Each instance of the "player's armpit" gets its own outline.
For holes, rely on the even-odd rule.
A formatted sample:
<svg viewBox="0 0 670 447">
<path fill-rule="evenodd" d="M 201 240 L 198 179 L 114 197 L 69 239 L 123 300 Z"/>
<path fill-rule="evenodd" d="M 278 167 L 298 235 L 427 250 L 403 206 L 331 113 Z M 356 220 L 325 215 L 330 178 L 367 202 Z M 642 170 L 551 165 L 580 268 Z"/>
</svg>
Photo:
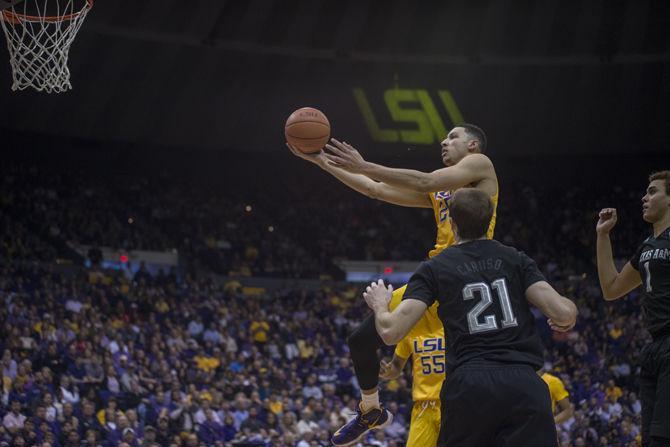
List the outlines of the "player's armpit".
<svg viewBox="0 0 670 447">
<path fill-rule="evenodd" d="M 538 281 L 529 286 L 525 293 L 526 299 L 535 306 L 546 316 L 559 326 L 571 326 L 575 324 L 577 313 L 577 309 L 574 303 L 570 300 L 560 295 L 550 284 L 545 281 Z"/>
<path fill-rule="evenodd" d="M 621 272 L 618 272 L 613 281 L 609 283 L 603 283 L 601 280 L 601 287 L 603 294 L 604 300 L 614 300 L 620 298 L 642 284 L 642 280 L 639 272 L 628 261 L 624 266 Z"/>
</svg>

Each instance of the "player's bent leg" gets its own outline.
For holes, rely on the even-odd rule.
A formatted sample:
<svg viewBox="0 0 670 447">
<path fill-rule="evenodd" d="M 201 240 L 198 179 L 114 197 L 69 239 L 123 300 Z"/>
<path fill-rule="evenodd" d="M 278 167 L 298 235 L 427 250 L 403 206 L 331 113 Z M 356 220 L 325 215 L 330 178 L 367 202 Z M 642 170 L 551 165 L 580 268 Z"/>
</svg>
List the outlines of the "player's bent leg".
<svg viewBox="0 0 670 447">
<path fill-rule="evenodd" d="M 385 345 L 375 329 L 374 314 L 370 314 L 347 339 L 354 370 L 363 395 L 373 393 L 378 402 L 363 410 L 359 404 L 356 417 L 336 431 L 331 439 L 334 446 L 347 446 L 353 444 L 362 438 L 368 431 L 381 428 L 389 424 L 392 420 L 392 415 L 378 401 L 377 389 L 379 380 L 380 362 L 376 351 Z"/>
<path fill-rule="evenodd" d="M 383 341 L 376 331 L 373 314 L 370 314 L 352 334 L 348 337 L 347 342 L 358 382 L 364 396 L 374 393 L 376 399 L 379 379 L 380 361 L 377 354 L 377 350 L 385 345 Z M 372 405 L 362 408 L 361 404 L 357 410 L 357 416 L 335 432 L 330 441 L 337 446 L 346 446 L 356 443 L 370 430 L 380 429 L 391 423 L 393 418 L 392 414 L 379 403 L 378 406 Z M 401 302 L 406 286 L 403 286 L 393 292 L 390 304 L 391 311 Z"/>
<path fill-rule="evenodd" d="M 347 340 L 354 369 L 359 385 L 362 390 L 371 390 L 377 388 L 379 380 L 379 359 L 376 351 L 385 345 L 383 341 L 377 333 L 374 321 L 374 314 L 369 314 Z M 392 298 L 390 304 L 390 308 L 393 309 L 401 302 L 406 286 L 403 286 L 393 292 Z"/>
<path fill-rule="evenodd" d="M 370 314 L 347 339 L 354 370 L 361 389 L 366 390 L 377 388 L 379 380 L 380 362 L 377 354 L 377 350 L 384 346 L 384 342 L 377 333 L 374 320 L 374 314 Z"/>
<path fill-rule="evenodd" d="M 406 447 L 436 447 L 440 429 L 440 401 L 423 401 L 421 402 L 415 402 L 412 411 L 410 427 Z"/>
</svg>

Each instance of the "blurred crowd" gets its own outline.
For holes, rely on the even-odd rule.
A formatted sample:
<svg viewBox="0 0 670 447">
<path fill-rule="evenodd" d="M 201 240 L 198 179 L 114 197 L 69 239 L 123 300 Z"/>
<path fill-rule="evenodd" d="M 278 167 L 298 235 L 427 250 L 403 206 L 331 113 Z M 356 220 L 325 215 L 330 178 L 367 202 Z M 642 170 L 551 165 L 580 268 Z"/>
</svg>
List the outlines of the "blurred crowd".
<svg viewBox="0 0 670 447">
<path fill-rule="evenodd" d="M 290 278 L 344 278 L 337 262 L 344 259 L 367 260 L 421 260 L 434 243 L 435 227 L 432 210 L 403 208 L 372 200 L 352 191 L 321 172 L 312 173 L 317 180 L 282 176 L 280 181 L 259 179 L 253 188 L 235 188 L 228 184 L 212 184 L 157 175 L 149 178 L 117 175 L 104 177 L 73 171 L 66 174 L 43 167 L 10 164 L 3 168 L 0 180 L 0 224 L 4 229 L 0 254 L 50 261 L 77 256 L 71 248 L 73 243 L 127 250 L 178 251 L 181 258 L 220 274 Z M 619 207 L 620 221 L 613 239 L 623 254 L 631 253 L 640 241 L 644 226 L 640 218 L 640 199 L 643 192 L 619 187 L 526 185 L 501 183 L 496 238 L 525 250 L 542 263 L 554 263 L 579 273 L 592 270 L 594 225 L 598 209 L 607 206 Z M 539 221 L 543 225 L 528 225 Z"/>
<path fill-rule="evenodd" d="M 303 190 L 302 184 L 295 180 L 281 186 L 282 201 L 260 187 L 243 191 L 230 189 L 224 185 L 205 185 L 184 181 L 178 182 L 158 176 L 150 178 L 114 176 L 104 180 L 87 177 L 80 173 L 49 173 L 44 168 L 8 166 L 0 181 L 0 205 L 9 225 L 20 225 L 30 230 L 32 238 L 38 238 L 42 245 L 40 259 L 49 260 L 73 255 L 67 248 L 73 243 L 127 250 L 178 251 L 181 257 L 203 265 L 215 273 L 290 278 L 343 278 L 336 262 L 341 259 L 420 259 L 427 251 L 434 236 L 432 211 L 400 209 L 361 197 L 345 188 Z M 12 242 L 5 232 L 8 241 L 2 249 L 13 254 L 29 241 Z M 300 206 L 294 206 L 286 197 L 300 197 Z"/>
<path fill-rule="evenodd" d="M 434 230 L 431 210 L 406 210 L 377 203 L 348 192 L 344 186 L 325 192 L 292 184 L 279 185 L 289 196 L 302 189 L 300 207 L 257 192 L 224 191 L 195 184 L 172 184 L 164 179 L 117 178 L 118 182 L 95 180 L 79 174 L 45 175 L 43 168 L 11 167 L 0 180 L 0 300 L 2 384 L 0 446 L 220 446 L 229 445 L 326 446 L 333 431 L 354 415 L 358 389 L 348 358 L 346 336 L 366 313 L 359 286 L 338 282 L 337 259 L 421 259 L 431 246 Z M 576 410 L 574 416 L 558 428 L 564 446 L 638 446 L 640 426 L 640 402 L 637 396 L 637 353 L 648 337 L 641 324 L 638 292 L 612 304 L 603 302 L 593 271 L 595 214 L 601 206 L 620 207 L 620 223 L 614 234 L 615 253 L 623 263 L 645 235 L 639 212 L 639 192 L 615 188 L 604 193 L 576 187 L 560 189 L 503 184 L 496 238 L 528 251 L 559 290 L 576 301 L 581 312 L 577 327 L 568 334 L 552 334 L 539 314 L 537 322 L 547 349 L 545 367 L 564 381 Z M 131 249 L 178 250 L 188 273 L 155 276 L 145 272 L 130 278 L 112 271 L 80 267 L 70 243 Z M 368 437 L 366 445 L 388 446 L 403 445 L 411 408 L 411 375 L 407 374 L 383 385 L 382 399 L 396 415 L 393 425 Z M 275 291 L 246 290 L 235 278 L 217 282 L 201 270 L 239 276 L 258 276 L 324 279 L 317 289 L 298 285 Z"/>
<path fill-rule="evenodd" d="M 329 284 L 318 290 L 291 288 L 270 294 L 248 295 L 235 280 L 224 284 L 187 277 L 179 281 L 169 278 L 159 281 L 149 275 L 137 282 L 106 272 L 59 273 L 36 264 L 2 263 L 0 278 L 3 329 L 2 358 L 3 389 L 0 412 L 3 422 L 0 440 L 12 445 L 67 446 L 107 446 L 326 445 L 331 433 L 354 414 L 357 397 L 355 380 L 348 360 L 345 336 L 366 312 L 356 286 Z M 633 293 L 623 303 L 605 304 L 592 280 L 556 280 L 562 291 L 577 300 L 581 315 L 577 329 L 566 335 L 551 334 L 540 316 L 537 320 L 547 347 L 547 368 L 564 381 L 576 408 L 575 416 L 559 428 L 565 445 L 636 446 L 640 421 L 640 403 L 636 395 L 636 355 L 646 338 L 637 310 L 639 297 Z M 369 439 L 367 445 L 402 445 L 411 410 L 411 377 L 406 376 L 384 385 L 383 399 L 397 416 L 393 425 Z"/>
<path fill-rule="evenodd" d="M 344 337 L 364 312 L 355 286 L 327 286 L 315 291 L 302 288 L 275 291 L 272 295 L 248 296 L 235 280 L 224 284 L 190 278 L 157 280 L 149 275 L 137 281 L 128 281 L 123 275 L 97 271 L 60 273 L 37 264 L 12 262 L 0 266 L 0 292 L 3 302 L 2 374 L 3 388 L 0 415 L 3 421 L 0 439 L 12 445 L 90 446 L 145 445 L 303 445 L 327 442 L 332 431 L 355 413 L 355 380 L 347 358 Z M 397 384 L 398 401 L 408 406 L 410 393 L 406 379 Z M 398 433 L 404 433 L 405 427 L 396 426 Z"/>
</svg>

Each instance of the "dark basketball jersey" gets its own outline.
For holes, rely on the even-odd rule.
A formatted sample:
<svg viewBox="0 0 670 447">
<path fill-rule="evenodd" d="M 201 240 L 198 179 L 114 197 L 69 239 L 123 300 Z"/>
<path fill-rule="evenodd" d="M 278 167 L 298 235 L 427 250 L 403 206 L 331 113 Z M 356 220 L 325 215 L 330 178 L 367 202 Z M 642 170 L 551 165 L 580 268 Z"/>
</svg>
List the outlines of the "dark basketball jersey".
<svg viewBox="0 0 670 447">
<path fill-rule="evenodd" d="M 535 327 L 534 319 L 525 296 L 526 289 L 536 282 L 545 280 L 534 261 L 520 251 L 493 240 L 476 240 L 449 247 L 435 257 L 421 264 L 410 280 L 404 298 L 421 300 L 429 306 L 435 301 L 439 302 L 438 313 L 444 325 L 448 346 L 446 352 L 447 367 L 450 372 L 464 363 L 474 359 L 510 364 L 525 364 L 539 370 L 543 363 L 543 347 Z"/>
<path fill-rule="evenodd" d="M 670 333 L 670 227 L 656 237 L 651 236 L 642 243 L 630 261 L 632 266 L 639 271 L 642 281 L 642 288 L 643 294 L 642 305 L 643 315 L 647 328 L 654 338 L 662 334 Z"/>
</svg>

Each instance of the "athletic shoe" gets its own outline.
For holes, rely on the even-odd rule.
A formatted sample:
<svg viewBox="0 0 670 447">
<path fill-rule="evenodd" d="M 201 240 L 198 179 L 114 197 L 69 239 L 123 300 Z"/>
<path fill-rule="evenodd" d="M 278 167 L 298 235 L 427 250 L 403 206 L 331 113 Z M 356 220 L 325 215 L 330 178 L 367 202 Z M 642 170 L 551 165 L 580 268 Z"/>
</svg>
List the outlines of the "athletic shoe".
<svg viewBox="0 0 670 447">
<path fill-rule="evenodd" d="M 368 431 L 382 429 L 391 423 L 393 419 L 393 415 L 383 407 L 371 409 L 364 413 L 361 410 L 359 404 L 356 417 L 336 431 L 331 439 L 332 445 L 340 447 L 349 446 L 359 441 Z"/>
</svg>

